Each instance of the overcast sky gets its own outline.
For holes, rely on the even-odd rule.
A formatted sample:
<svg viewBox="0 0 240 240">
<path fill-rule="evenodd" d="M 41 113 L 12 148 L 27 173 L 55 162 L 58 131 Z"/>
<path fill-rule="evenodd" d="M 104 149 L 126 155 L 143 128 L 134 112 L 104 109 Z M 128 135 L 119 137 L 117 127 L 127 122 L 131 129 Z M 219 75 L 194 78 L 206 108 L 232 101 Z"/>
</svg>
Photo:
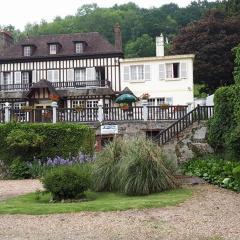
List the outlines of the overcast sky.
<svg viewBox="0 0 240 240">
<path fill-rule="evenodd" d="M 56 16 L 60 16 L 63 17 L 67 15 L 74 15 L 79 7 L 84 4 L 95 3 L 102 7 L 107 7 L 111 6 L 115 4 L 121 4 L 129 2 L 129 0 L 94 0 L 96 1 L 88 0 L 8 0 L 4 1 L 2 0 L 0 7 L 0 25 L 7 25 L 11 24 L 18 28 L 22 30 L 27 23 L 32 23 L 36 22 L 39 23 L 43 19 L 50 21 Z M 190 0 L 131 0 L 141 7 L 148 8 L 154 6 L 158 7 L 164 4 L 172 2 L 176 3 L 180 6 L 186 6 L 192 1 Z"/>
</svg>

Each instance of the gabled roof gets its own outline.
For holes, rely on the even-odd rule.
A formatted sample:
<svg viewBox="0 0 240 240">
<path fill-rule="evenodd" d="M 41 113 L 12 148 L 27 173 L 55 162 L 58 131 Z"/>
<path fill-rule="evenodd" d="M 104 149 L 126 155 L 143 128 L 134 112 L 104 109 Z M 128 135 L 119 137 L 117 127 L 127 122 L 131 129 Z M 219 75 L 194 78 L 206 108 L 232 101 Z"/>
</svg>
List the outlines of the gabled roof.
<svg viewBox="0 0 240 240">
<path fill-rule="evenodd" d="M 59 94 L 50 82 L 46 80 L 43 79 L 41 80 L 33 85 L 34 86 L 31 86 L 30 90 L 27 92 L 26 97 L 31 97 L 32 93 L 37 89 L 41 89 L 46 88 L 49 90 L 50 94 L 61 97 L 59 95 Z"/>
<path fill-rule="evenodd" d="M 56 58 L 66 56 L 77 56 L 92 55 L 111 54 L 115 53 L 116 54 L 123 54 L 118 50 L 116 50 L 114 46 L 97 32 L 91 32 L 89 33 L 81 33 L 67 34 L 47 35 L 32 37 L 26 39 L 22 41 L 18 42 L 11 47 L 5 50 L 0 56 L 0 60 L 9 59 L 18 59 L 45 58 L 47 57 L 52 58 Z M 49 43 L 60 43 L 61 47 L 56 55 L 49 55 Z M 30 45 L 34 46 L 33 56 L 28 57 L 23 56 L 22 46 Z M 74 42 L 85 42 L 86 44 L 83 54 L 76 54 Z"/>
</svg>

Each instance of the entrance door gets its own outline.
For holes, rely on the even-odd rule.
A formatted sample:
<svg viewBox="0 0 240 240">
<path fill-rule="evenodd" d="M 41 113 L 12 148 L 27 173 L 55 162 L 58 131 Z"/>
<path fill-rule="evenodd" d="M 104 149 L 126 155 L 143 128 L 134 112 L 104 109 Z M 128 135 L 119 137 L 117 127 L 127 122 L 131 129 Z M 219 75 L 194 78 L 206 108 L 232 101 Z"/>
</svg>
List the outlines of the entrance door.
<svg viewBox="0 0 240 240">
<path fill-rule="evenodd" d="M 35 122 L 51 122 L 52 120 L 52 107 L 48 104 L 35 104 Z"/>
</svg>

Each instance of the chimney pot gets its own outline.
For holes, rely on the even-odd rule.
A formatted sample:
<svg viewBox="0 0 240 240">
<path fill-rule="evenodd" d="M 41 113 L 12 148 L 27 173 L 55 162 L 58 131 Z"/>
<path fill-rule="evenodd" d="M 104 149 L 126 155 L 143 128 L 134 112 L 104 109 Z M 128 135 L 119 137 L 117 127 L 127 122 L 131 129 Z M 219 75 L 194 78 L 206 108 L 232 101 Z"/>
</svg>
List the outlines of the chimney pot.
<svg viewBox="0 0 240 240">
<path fill-rule="evenodd" d="M 9 32 L 2 30 L 0 30 L 0 52 L 1 52 L 8 48 L 14 44 L 14 42 L 13 38 Z"/>
</svg>

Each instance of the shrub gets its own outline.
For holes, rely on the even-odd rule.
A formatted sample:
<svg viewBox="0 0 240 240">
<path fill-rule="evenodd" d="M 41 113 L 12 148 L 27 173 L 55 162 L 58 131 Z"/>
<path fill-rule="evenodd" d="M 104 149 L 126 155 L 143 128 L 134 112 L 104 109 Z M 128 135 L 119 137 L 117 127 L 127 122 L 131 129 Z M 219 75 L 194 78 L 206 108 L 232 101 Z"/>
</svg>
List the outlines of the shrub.
<svg viewBox="0 0 240 240">
<path fill-rule="evenodd" d="M 32 161 L 35 156 L 38 159 L 46 159 L 47 157 L 54 158 L 55 156 L 59 156 L 67 158 L 77 156 L 80 152 L 92 154 L 94 150 L 94 131 L 88 126 L 77 124 L 53 124 L 37 123 L 31 124 L 9 123 L 9 124 L 0 124 L 0 155 L 1 159 L 11 161 L 16 155 L 21 159 L 25 161 L 31 159 Z M 16 147 L 19 150 L 15 150 Z"/>
<path fill-rule="evenodd" d="M 90 181 L 90 170 L 89 165 L 83 164 L 82 165 L 66 166 L 57 167 L 52 169 L 45 174 L 42 180 L 45 189 L 52 194 L 53 200 L 60 201 L 60 200 L 69 199 L 75 199 L 82 198 L 84 195 L 84 191 L 86 191 L 89 187 L 91 182 Z"/>
<path fill-rule="evenodd" d="M 193 175 L 198 176 L 202 178 L 206 181 L 213 184 L 236 191 L 240 191 L 240 165 L 238 162 L 232 161 L 228 161 L 215 157 L 211 157 L 207 159 L 199 159 L 191 161 L 185 164 L 183 167 L 184 172 L 189 175 Z"/>
<path fill-rule="evenodd" d="M 11 164 L 9 168 L 9 174 L 11 179 L 26 179 L 31 177 L 29 166 L 28 167 L 27 163 L 20 161 L 22 160 L 16 159 L 11 163 Z"/>
<path fill-rule="evenodd" d="M 169 189 L 175 188 L 177 185 L 176 181 L 172 174 L 172 169 L 170 169 L 171 164 L 164 158 L 160 148 L 155 144 L 150 141 L 143 139 L 137 139 L 125 141 L 123 140 L 116 139 L 111 143 L 97 156 L 97 160 L 94 167 L 94 183 L 96 191 L 116 191 L 125 193 L 129 195 L 145 195 Z"/>
</svg>

